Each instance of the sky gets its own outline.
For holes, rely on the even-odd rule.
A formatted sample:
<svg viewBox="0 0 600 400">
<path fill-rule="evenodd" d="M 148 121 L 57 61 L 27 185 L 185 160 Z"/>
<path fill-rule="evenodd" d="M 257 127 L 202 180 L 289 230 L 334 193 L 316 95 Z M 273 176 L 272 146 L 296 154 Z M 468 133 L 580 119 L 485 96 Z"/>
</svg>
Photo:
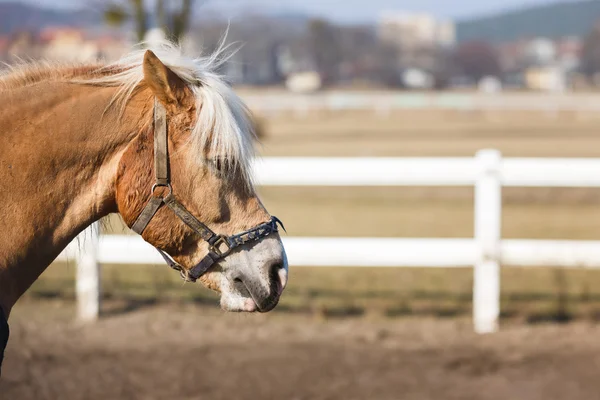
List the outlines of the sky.
<svg viewBox="0 0 600 400">
<path fill-rule="evenodd" d="M 282 0 L 211 0 L 210 5 L 218 4 L 233 3 L 241 8 L 251 6 L 257 8 L 286 10 L 286 8 L 318 15 L 323 15 L 338 21 L 351 22 L 368 20 L 372 21 L 377 19 L 383 12 L 396 10 L 431 13 L 444 18 L 461 18 L 480 15 L 523 6 L 549 3 L 557 0 Z"/>
<path fill-rule="evenodd" d="M 255 10 L 259 12 L 264 11 L 268 13 L 298 12 L 328 17 L 338 22 L 374 22 L 384 11 L 402 11 L 431 13 L 443 18 L 465 18 L 483 15 L 532 5 L 555 2 L 558 0 L 204 0 L 209 8 L 219 9 L 224 15 L 229 16 L 239 15 L 240 11 Z M 86 0 L 21 0 L 25 2 L 51 7 L 78 7 Z"/>
</svg>

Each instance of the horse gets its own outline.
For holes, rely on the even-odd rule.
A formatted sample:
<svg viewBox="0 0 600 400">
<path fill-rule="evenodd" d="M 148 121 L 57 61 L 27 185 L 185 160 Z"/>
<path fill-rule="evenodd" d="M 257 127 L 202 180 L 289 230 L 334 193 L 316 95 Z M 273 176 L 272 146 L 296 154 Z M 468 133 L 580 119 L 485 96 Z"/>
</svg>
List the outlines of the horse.
<svg viewBox="0 0 600 400">
<path fill-rule="evenodd" d="M 8 318 L 15 303 L 70 242 L 89 225 L 111 213 L 119 213 L 125 223 L 159 251 L 169 265 L 180 272 L 185 281 L 197 281 L 220 294 L 220 307 L 231 312 L 268 312 L 276 306 L 287 283 L 288 263 L 279 233 L 280 221 L 268 213 L 254 189 L 251 164 L 255 154 L 255 139 L 250 111 L 218 72 L 224 60 L 222 51 L 192 59 L 175 45 L 166 42 L 134 49 L 118 62 L 75 65 L 36 62 L 12 67 L 0 75 L 0 325 L 0 349 L 3 354 L 8 338 Z"/>
</svg>

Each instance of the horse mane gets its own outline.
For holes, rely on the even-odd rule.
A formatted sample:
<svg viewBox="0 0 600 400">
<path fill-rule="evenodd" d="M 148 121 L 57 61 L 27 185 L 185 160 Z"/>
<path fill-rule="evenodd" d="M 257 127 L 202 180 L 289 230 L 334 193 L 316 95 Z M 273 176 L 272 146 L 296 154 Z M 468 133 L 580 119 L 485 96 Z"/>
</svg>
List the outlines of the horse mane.
<svg viewBox="0 0 600 400">
<path fill-rule="evenodd" d="M 116 62 L 108 64 L 82 65 L 69 65 L 46 62 L 26 63 L 7 68 L 7 72 L 0 72 L 0 90 L 10 90 L 44 81 L 59 81 L 106 87 L 118 87 L 117 92 L 110 105 L 121 105 L 123 108 L 144 79 L 143 62 L 145 51 L 149 48 L 174 73 L 188 85 L 195 97 L 197 113 L 196 124 L 191 129 L 191 142 L 202 163 L 207 152 L 213 157 L 219 158 L 227 167 L 239 170 L 247 181 L 251 182 L 251 163 L 254 156 L 254 148 L 255 134 L 250 111 L 241 99 L 225 81 L 219 70 L 230 57 L 227 46 L 222 45 L 212 54 L 194 58 L 186 55 L 181 47 L 167 41 L 151 44 L 147 43 L 139 46 Z"/>
<path fill-rule="evenodd" d="M 103 66 L 99 64 L 95 65 L 84 65 L 62 64 L 57 62 L 43 61 L 30 62 L 22 61 L 12 65 L 5 64 L 5 70 L 0 70 L 0 91 L 7 91 L 33 85 L 40 82 L 47 81 L 61 81 L 90 76 L 98 71 Z"/>
</svg>

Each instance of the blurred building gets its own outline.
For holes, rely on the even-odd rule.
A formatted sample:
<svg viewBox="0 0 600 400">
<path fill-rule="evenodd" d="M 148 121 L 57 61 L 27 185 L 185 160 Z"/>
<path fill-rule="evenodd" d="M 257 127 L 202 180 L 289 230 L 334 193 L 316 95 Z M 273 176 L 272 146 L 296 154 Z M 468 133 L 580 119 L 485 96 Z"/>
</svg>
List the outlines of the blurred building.
<svg viewBox="0 0 600 400">
<path fill-rule="evenodd" d="M 547 66 L 543 67 L 533 67 L 528 69 L 525 73 L 525 81 L 527 88 L 531 90 L 553 92 L 561 92 L 565 90 L 567 85 L 565 73 L 560 68 L 551 66 Z"/>
<path fill-rule="evenodd" d="M 421 75 L 428 75 L 439 69 L 439 54 L 454 46 L 456 42 L 455 24 L 451 21 L 438 19 L 433 15 L 421 13 L 393 12 L 387 12 L 382 15 L 377 26 L 377 36 L 379 41 L 390 49 L 394 54 L 393 66 L 396 70 L 395 74 L 400 78 L 402 84 L 406 86 L 404 75 L 409 70 L 411 75 L 416 76 L 413 71 L 417 70 L 421 71 Z"/>
<path fill-rule="evenodd" d="M 58 27 L 43 30 L 40 34 L 41 41 L 45 44 L 43 51 L 43 58 L 52 60 L 85 62 L 90 61 L 96 61 L 99 57 L 99 48 L 95 42 L 86 40 L 84 32 L 78 29 Z"/>
<path fill-rule="evenodd" d="M 3 39 L 4 44 L 2 47 L 4 50 L 4 54 L 2 55 L 2 59 L 9 63 L 18 61 L 36 59 L 40 57 L 43 51 L 43 45 L 38 37 L 35 33 L 27 31 L 21 31 L 8 36 Z"/>
<path fill-rule="evenodd" d="M 567 88 L 576 86 L 574 82 L 577 78 L 580 65 L 582 46 L 582 39 L 577 37 L 566 37 L 554 40 L 542 37 L 521 39 L 512 42 L 500 43 L 497 47 L 505 82 L 511 85 L 521 86 L 531 90 L 556 91 L 561 91 Z"/>
<path fill-rule="evenodd" d="M 574 73 L 579 69 L 581 62 L 581 58 L 583 47 L 583 41 L 580 37 L 569 36 L 556 41 L 557 61 L 559 63 L 560 67 L 568 73 Z"/>
<path fill-rule="evenodd" d="M 456 31 L 454 21 L 440 20 L 431 14 L 398 12 L 387 12 L 382 15 L 378 25 L 378 33 L 380 40 L 405 50 L 411 49 L 437 47 L 448 47 L 453 46 L 456 42 Z"/>
<path fill-rule="evenodd" d="M 529 40 L 521 39 L 516 41 L 500 43 L 496 46 L 502 71 L 511 73 L 515 73 L 524 68 L 523 62 L 529 42 Z"/>
<path fill-rule="evenodd" d="M 318 91 L 322 86 L 322 81 L 321 77 L 319 73 L 312 71 L 314 72 L 307 72 L 293 73 L 289 75 L 286 81 L 286 86 L 289 91 L 296 93 L 312 93 Z"/>
<path fill-rule="evenodd" d="M 38 32 L 24 31 L 5 36 L 0 36 L 0 60 L 10 63 L 22 60 L 31 60 L 42 59 L 65 62 L 94 62 L 101 59 L 109 61 L 113 61 L 125 54 L 130 47 L 129 42 L 119 35 L 102 32 L 96 34 L 80 29 L 59 26 L 44 29 Z"/>
<path fill-rule="evenodd" d="M 546 67 L 556 63 L 557 51 L 555 44 L 551 39 L 543 38 L 535 38 L 527 43 L 524 55 L 525 59 L 525 63 L 532 67 Z"/>
</svg>

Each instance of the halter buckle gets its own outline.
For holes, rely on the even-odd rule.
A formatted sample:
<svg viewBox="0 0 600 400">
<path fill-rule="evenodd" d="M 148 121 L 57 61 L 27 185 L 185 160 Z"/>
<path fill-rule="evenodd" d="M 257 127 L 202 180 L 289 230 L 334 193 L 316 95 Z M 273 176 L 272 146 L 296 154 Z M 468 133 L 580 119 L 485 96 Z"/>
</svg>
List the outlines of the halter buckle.
<svg viewBox="0 0 600 400">
<path fill-rule="evenodd" d="M 156 183 L 152 186 L 151 191 L 151 195 L 155 195 L 154 194 L 157 188 L 162 187 L 167 187 L 169 192 L 168 192 L 167 196 L 163 196 L 163 198 L 164 198 L 172 194 L 173 191 L 170 183 L 164 184 L 160 183 Z"/>
<path fill-rule="evenodd" d="M 222 235 L 219 235 L 217 239 L 210 247 L 210 251 L 214 252 L 215 253 L 220 257 L 222 257 L 231 251 L 232 248 L 227 237 Z M 224 246 L 227 248 L 224 250 L 222 250 L 222 246 Z"/>
</svg>

